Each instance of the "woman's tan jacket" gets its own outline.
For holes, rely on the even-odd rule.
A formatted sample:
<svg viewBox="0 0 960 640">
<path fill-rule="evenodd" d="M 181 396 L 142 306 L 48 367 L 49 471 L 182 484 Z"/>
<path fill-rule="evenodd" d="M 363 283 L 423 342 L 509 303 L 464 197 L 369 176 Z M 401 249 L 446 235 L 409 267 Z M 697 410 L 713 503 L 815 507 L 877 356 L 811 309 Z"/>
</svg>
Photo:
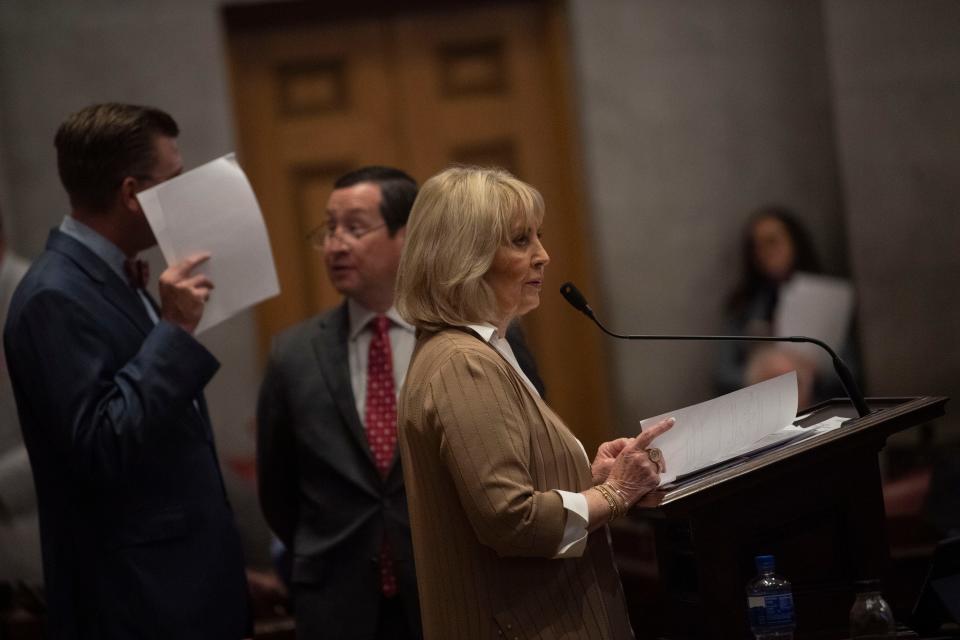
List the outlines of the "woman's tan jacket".
<svg viewBox="0 0 960 640">
<path fill-rule="evenodd" d="M 577 492 L 591 487 L 591 471 L 578 442 L 554 412 L 533 392 L 500 354 L 470 331 L 450 328 L 436 333 L 422 332 L 406 378 L 399 409 L 400 445 L 409 506 L 425 640 L 478 639 L 633 639 L 618 575 L 614 567 L 606 527 L 591 534 L 582 558 L 554 559 L 564 531 L 565 515 L 558 489 Z"/>
</svg>

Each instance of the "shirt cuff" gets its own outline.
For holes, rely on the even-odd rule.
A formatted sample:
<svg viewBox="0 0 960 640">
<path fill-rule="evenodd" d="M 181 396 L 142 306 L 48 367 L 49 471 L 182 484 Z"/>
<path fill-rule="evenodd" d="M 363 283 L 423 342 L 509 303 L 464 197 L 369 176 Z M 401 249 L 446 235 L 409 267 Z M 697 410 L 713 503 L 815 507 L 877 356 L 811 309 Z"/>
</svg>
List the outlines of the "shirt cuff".
<svg viewBox="0 0 960 640">
<path fill-rule="evenodd" d="M 562 539 L 557 552 L 553 557 L 554 559 L 573 558 L 581 557 L 585 549 L 588 533 L 587 529 L 589 516 L 586 498 L 582 494 L 560 490 L 555 490 L 561 497 L 563 506 L 566 512 L 566 521 Z"/>
</svg>

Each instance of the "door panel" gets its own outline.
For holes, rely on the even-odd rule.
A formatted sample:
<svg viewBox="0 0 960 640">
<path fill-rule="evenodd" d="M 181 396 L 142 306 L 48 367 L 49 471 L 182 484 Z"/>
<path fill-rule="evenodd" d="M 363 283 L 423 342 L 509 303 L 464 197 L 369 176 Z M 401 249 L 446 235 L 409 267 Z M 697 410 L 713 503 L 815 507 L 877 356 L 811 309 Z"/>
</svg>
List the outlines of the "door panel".
<svg viewBox="0 0 960 640">
<path fill-rule="evenodd" d="M 329 284 L 319 255 L 309 247 L 305 235 L 322 220 L 334 177 L 366 163 L 400 166 L 421 182 L 452 163 L 501 166 L 540 189 L 547 204 L 545 244 L 551 256 L 541 307 L 523 320 L 547 386 L 550 403 L 591 450 L 611 433 L 605 360 L 599 336 L 563 302 L 557 291 L 564 279 L 590 284 L 589 242 L 579 186 L 565 59 L 566 16 L 557 2 L 494 2 L 479 8 L 421 10 L 348 19 L 301 21 L 297 26 L 253 25 L 228 29 L 228 47 L 236 109 L 241 158 L 264 210 L 282 287 L 281 295 L 257 308 L 262 350 L 274 333 L 340 301 Z"/>
</svg>

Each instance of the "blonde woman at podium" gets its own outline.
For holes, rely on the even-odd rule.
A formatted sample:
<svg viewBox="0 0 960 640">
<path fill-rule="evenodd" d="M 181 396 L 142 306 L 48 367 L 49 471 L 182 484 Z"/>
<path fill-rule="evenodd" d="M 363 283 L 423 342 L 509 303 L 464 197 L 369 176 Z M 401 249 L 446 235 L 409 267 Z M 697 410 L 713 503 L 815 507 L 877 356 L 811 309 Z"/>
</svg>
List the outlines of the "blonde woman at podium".
<svg viewBox="0 0 960 640">
<path fill-rule="evenodd" d="M 412 530 L 425 639 L 518 637 L 604 639 L 624 640 L 633 637 L 605 526 L 657 485 L 665 463 L 652 440 L 674 424 L 668 419 L 635 438 L 622 438 L 602 445 L 592 465 L 577 438 L 545 403 L 518 365 L 504 335 L 511 322 L 538 306 L 549 256 L 540 239 L 545 207 L 539 192 L 501 169 L 451 168 L 425 182 L 410 215 L 397 284 L 397 308 L 418 330 L 418 340 L 400 400 L 398 426 Z"/>
</svg>

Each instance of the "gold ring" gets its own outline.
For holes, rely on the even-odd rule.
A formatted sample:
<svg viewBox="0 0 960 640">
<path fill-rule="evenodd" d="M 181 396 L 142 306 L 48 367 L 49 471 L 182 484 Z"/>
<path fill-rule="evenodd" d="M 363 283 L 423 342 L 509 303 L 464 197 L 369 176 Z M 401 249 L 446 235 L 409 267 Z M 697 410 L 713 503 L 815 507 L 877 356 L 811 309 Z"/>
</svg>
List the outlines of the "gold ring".
<svg viewBox="0 0 960 640">
<path fill-rule="evenodd" d="M 649 448 L 645 450 L 651 462 L 655 463 L 658 469 L 658 471 L 662 472 L 664 468 L 662 451 L 658 448 Z"/>
</svg>

